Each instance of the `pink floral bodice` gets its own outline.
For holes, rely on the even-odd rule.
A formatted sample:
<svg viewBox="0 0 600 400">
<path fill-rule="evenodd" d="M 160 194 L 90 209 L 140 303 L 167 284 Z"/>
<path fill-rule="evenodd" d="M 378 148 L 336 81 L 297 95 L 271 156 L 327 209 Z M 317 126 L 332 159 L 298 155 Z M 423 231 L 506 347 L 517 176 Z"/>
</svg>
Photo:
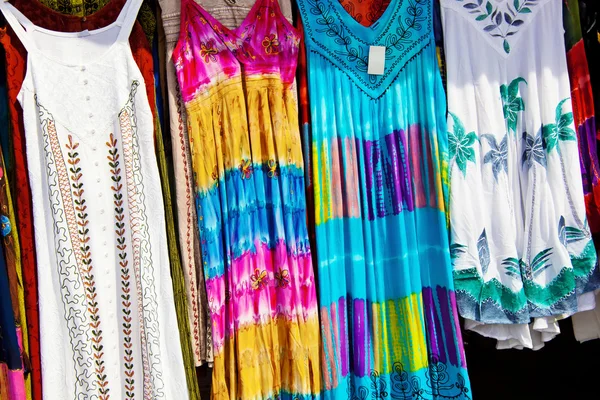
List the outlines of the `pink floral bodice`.
<svg viewBox="0 0 600 400">
<path fill-rule="evenodd" d="M 242 74 L 246 77 L 257 75 L 279 75 L 284 84 L 292 84 L 295 74 L 300 37 L 292 25 L 285 19 L 276 0 L 258 0 L 240 26 L 234 29 L 227 28 L 192 0 L 182 0 L 182 12 L 180 38 L 173 53 L 173 59 L 176 67 L 184 101 L 188 102 L 214 84 Z"/>
</svg>

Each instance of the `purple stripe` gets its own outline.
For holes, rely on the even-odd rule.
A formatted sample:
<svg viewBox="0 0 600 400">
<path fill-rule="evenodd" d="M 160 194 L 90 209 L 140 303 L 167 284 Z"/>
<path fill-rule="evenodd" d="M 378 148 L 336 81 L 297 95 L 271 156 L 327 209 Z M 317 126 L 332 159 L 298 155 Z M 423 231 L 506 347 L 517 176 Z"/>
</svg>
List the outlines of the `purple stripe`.
<svg viewBox="0 0 600 400">
<path fill-rule="evenodd" d="M 346 299 L 342 296 L 338 302 L 338 308 L 340 336 L 340 355 L 341 373 L 343 377 L 347 376 L 349 368 L 348 367 L 348 356 L 347 352 L 348 344 L 347 338 L 346 307 Z"/>
<path fill-rule="evenodd" d="M 449 291 L 450 303 L 451 304 L 455 330 L 456 334 L 456 340 L 458 347 L 460 355 L 461 365 L 459 366 L 466 368 L 467 364 L 466 363 L 466 358 L 463 345 L 462 333 L 460 327 L 458 313 L 457 309 L 456 296 L 454 291 Z"/>
<path fill-rule="evenodd" d="M 363 144 L 364 145 L 366 172 L 365 170 L 366 178 L 366 191 L 368 206 L 368 219 L 373 220 L 375 219 L 372 196 L 373 186 L 374 165 L 373 160 L 373 142 L 369 141 L 364 141 Z M 360 147 L 360 140 L 356 139 L 358 143 L 356 144 Z"/>
<path fill-rule="evenodd" d="M 365 322 L 365 300 L 355 299 L 353 301 L 354 308 L 353 312 L 354 322 L 353 331 L 354 329 L 354 340 L 353 344 L 354 350 L 354 368 L 355 374 L 359 377 L 365 377 L 368 365 L 365 362 L 365 352 L 366 341 Z"/>
<path fill-rule="evenodd" d="M 433 302 L 432 292 L 430 288 L 422 288 L 423 306 L 423 311 L 425 316 L 427 332 L 427 342 L 429 343 L 431 355 L 432 354 L 437 356 L 439 353 L 439 349 L 437 343 L 437 336 L 435 330 L 435 324 L 433 318 L 434 313 L 435 309 Z"/>
<path fill-rule="evenodd" d="M 442 321 L 446 342 L 446 347 L 450 361 L 454 365 L 458 365 L 458 358 L 456 349 L 456 345 L 453 322 L 450 315 L 451 307 L 448 300 L 448 290 L 438 285 L 436 288 L 437 295 L 440 303 L 440 308 L 442 316 Z"/>
<path fill-rule="evenodd" d="M 386 216 L 385 204 L 384 200 L 385 196 L 383 184 L 382 157 L 381 143 L 378 141 L 373 141 L 373 148 L 375 152 L 374 157 L 374 167 L 376 171 L 376 190 L 377 212 L 377 216 L 381 218 Z"/>
<path fill-rule="evenodd" d="M 410 166 L 408 160 L 407 150 L 408 148 L 407 139 L 404 130 L 395 131 L 399 140 L 399 144 L 401 160 L 400 167 L 401 175 L 403 178 L 403 190 L 405 194 L 404 198 L 406 202 L 407 209 L 410 211 L 414 211 L 414 200 L 412 191 Z"/>
<path fill-rule="evenodd" d="M 403 195 L 402 194 L 402 187 L 400 155 L 397 142 L 397 131 L 395 131 L 390 135 L 386 135 L 385 137 L 388 153 L 388 162 L 385 163 L 388 171 L 388 178 L 392 191 L 392 203 L 393 211 L 395 215 L 399 214 L 402 210 Z"/>
</svg>

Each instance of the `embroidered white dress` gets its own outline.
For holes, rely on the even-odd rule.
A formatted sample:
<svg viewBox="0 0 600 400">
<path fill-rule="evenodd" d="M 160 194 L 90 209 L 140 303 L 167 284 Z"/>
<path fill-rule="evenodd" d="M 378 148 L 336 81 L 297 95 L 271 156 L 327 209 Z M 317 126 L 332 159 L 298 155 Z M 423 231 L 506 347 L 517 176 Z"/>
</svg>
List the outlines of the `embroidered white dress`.
<svg viewBox="0 0 600 400">
<path fill-rule="evenodd" d="M 498 348 L 539 348 L 559 332 L 557 319 L 594 306 L 593 294 L 580 296 L 597 288 L 599 283 L 595 251 L 586 219 L 576 134 L 573 119 L 562 26 L 562 2 L 558 0 L 441 0 L 448 78 L 448 116 L 451 229 L 455 284 L 459 309 L 467 328 L 499 340 Z"/>
<path fill-rule="evenodd" d="M 128 0 L 117 22 L 96 31 L 73 33 L 52 32 L 35 26 L 10 4 L 0 1 L 0 8 L 28 51 L 27 73 L 19 96 L 24 115 L 28 166 L 32 191 L 39 286 L 42 370 L 44 400 L 87 399 L 113 400 L 152 399 L 184 400 L 188 398 L 174 304 L 167 249 L 162 195 L 154 149 L 152 116 L 142 76 L 132 56 L 128 40 L 141 0 Z"/>
</svg>

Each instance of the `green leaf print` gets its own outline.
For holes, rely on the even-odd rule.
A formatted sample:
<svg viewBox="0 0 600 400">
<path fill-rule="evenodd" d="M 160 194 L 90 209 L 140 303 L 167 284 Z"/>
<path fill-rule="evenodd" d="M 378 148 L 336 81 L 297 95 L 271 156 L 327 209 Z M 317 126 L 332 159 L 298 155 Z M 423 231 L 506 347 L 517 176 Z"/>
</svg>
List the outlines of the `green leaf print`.
<svg viewBox="0 0 600 400">
<path fill-rule="evenodd" d="M 475 153 L 472 145 L 478 140 L 477 135 L 473 132 L 465 133 L 465 129 L 459 118 L 454 113 L 448 112 L 452 118 L 453 122 L 453 130 L 448 132 L 449 153 L 450 159 L 455 161 L 460 171 L 466 176 L 467 164 L 470 161 L 475 163 Z"/>
<path fill-rule="evenodd" d="M 538 276 L 539 274 L 552 265 L 552 264 L 548 262 L 550 257 L 552 256 L 552 248 L 547 248 L 536 255 L 531 263 L 530 267 L 534 278 Z"/>
<path fill-rule="evenodd" d="M 450 246 L 450 251 L 451 259 L 453 260 L 459 258 L 461 254 L 465 253 L 466 251 L 467 246 L 456 243 L 455 243 Z"/>
<path fill-rule="evenodd" d="M 519 97 L 519 84 L 522 82 L 527 83 L 525 79 L 518 77 L 511 82 L 508 86 L 504 84 L 500 86 L 500 91 L 503 104 L 503 111 L 508 131 L 511 132 L 516 133 L 516 129 L 518 120 L 518 112 L 525 110 L 525 105 L 521 97 Z M 505 47 L 509 44 L 505 40 Z"/>
<path fill-rule="evenodd" d="M 559 141 L 576 141 L 576 132 L 571 128 L 573 121 L 573 116 L 572 112 L 562 114 L 562 109 L 565 102 L 570 98 L 566 98 L 557 105 L 555 113 L 555 123 L 546 125 L 543 125 L 543 136 L 546 150 L 549 154 L 556 147 Z"/>
<path fill-rule="evenodd" d="M 504 270 L 506 275 L 516 279 L 518 279 L 520 276 L 522 262 L 523 261 L 516 258 L 507 258 L 503 260 L 502 265 L 503 265 L 505 269 Z"/>
<path fill-rule="evenodd" d="M 509 43 L 505 38 L 503 42 L 503 47 L 506 53 L 510 53 L 510 47 Z"/>
<path fill-rule="evenodd" d="M 588 234 L 586 231 L 573 227 L 566 227 L 566 240 L 567 244 L 570 244 L 588 238 Z"/>
</svg>

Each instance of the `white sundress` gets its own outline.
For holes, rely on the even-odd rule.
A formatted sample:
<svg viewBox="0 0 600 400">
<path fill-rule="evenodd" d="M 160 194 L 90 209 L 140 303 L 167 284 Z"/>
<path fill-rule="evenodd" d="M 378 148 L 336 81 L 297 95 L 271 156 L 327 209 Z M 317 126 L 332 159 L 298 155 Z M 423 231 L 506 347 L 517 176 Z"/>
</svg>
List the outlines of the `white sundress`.
<svg viewBox="0 0 600 400">
<path fill-rule="evenodd" d="M 23 108 L 29 174 L 32 192 L 39 291 L 43 395 L 47 400 L 88 399 L 155 399 L 184 400 L 188 398 L 174 304 L 166 240 L 162 193 L 154 150 L 152 116 L 142 76 L 133 58 L 128 39 L 142 0 L 128 0 L 116 22 L 98 30 L 73 33 L 54 32 L 35 26 L 10 4 L 0 1 L 0 8 L 28 52 L 26 75 L 18 98 Z"/>
<path fill-rule="evenodd" d="M 499 340 L 498 348 L 539 348 L 559 332 L 557 319 L 594 306 L 593 292 L 599 285 L 596 253 L 586 219 L 577 143 L 570 98 L 570 88 L 562 30 L 562 2 L 558 0 L 441 0 L 447 67 L 449 113 L 448 117 L 451 230 L 451 248 L 458 305 L 466 328 Z"/>
</svg>

